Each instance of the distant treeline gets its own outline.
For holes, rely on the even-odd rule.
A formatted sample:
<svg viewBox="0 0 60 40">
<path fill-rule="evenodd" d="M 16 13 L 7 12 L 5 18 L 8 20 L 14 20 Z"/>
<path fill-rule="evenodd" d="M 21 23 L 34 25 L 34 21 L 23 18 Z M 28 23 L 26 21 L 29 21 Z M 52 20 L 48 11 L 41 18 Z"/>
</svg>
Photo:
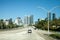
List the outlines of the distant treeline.
<svg viewBox="0 0 60 40">
<path fill-rule="evenodd" d="M 0 19 L 0 29 L 7 29 L 14 28 L 21 27 L 18 25 L 12 23 L 14 22 L 9 22 L 7 26 L 3 19 Z"/>
<path fill-rule="evenodd" d="M 60 31 L 60 18 L 57 19 L 57 18 L 53 20 L 50 20 L 49 23 L 49 29 L 52 30 L 56 31 Z M 43 20 L 39 21 L 39 18 L 38 20 L 35 24 L 34 26 L 39 29 L 42 29 L 47 30 L 48 28 L 48 20 Z"/>
</svg>

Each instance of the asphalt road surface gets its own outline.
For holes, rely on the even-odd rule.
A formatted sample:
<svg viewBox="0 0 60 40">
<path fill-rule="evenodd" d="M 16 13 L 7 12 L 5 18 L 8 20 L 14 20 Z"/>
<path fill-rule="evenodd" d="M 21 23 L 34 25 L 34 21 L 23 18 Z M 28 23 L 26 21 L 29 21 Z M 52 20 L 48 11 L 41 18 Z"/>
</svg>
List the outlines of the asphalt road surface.
<svg viewBox="0 0 60 40">
<path fill-rule="evenodd" d="M 36 30 L 35 30 L 32 28 L 31 27 L 32 33 L 28 33 L 28 28 L 22 28 L 24 29 L 19 29 L 6 31 L 1 31 L 0 34 L 0 40 L 52 40 L 54 40 L 49 37 L 45 36 L 41 33 L 40 33 Z M 50 38 L 51 39 L 49 39 L 49 38 Z"/>
</svg>

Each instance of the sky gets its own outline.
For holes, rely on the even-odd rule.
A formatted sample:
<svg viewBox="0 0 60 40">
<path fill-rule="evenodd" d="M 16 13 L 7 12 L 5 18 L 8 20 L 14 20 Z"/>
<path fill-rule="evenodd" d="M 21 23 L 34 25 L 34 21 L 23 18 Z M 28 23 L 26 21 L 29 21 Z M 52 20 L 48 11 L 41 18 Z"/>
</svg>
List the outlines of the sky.
<svg viewBox="0 0 60 40">
<path fill-rule="evenodd" d="M 43 17 L 43 19 L 47 17 L 47 14 L 49 10 L 52 10 L 52 8 L 54 8 L 53 10 L 53 11 L 51 11 L 51 13 L 55 13 L 57 18 L 60 17 L 60 7 L 58 7 L 56 6 L 60 6 L 60 0 L 0 0 L 0 19 L 7 19 L 12 18 L 14 21 L 17 17 L 21 17 L 21 19 L 24 19 L 25 15 L 34 15 L 34 20 L 35 22 L 38 18 L 42 19 Z M 54 7 L 57 7 L 55 8 Z"/>
</svg>

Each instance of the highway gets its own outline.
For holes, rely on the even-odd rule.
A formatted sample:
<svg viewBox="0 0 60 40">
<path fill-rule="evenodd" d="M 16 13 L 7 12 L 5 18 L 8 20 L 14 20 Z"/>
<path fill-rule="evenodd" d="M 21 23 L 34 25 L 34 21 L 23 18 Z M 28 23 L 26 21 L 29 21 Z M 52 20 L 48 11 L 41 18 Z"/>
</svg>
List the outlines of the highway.
<svg viewBox="0 0 60 40">
<path fill-rule="evenodd" d="M 44 35 L 44 33 L 40 31 L 40 32 L 37 30 L 35 30 L 31 27 L 30 27 L 32 31 L 32 33 L 28 33 L 28 30 L 29 28 L 18 29 L 5 31 L 1 31 L 0 34 L 0 40 L 56 40 L 52 38 L 47 36 L 48 35 Z"/>
</svg>

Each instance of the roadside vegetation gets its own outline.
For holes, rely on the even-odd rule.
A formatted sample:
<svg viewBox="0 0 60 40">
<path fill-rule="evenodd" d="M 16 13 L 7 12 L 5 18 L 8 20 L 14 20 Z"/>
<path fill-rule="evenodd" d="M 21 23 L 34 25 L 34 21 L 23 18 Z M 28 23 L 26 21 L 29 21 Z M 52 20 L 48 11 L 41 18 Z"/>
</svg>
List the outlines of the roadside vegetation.
<svg viewBox="0 0 60 40">
<path fill-rule="evenodd" d="M 22 24 L 21 26 L 19 25 L 13 24 L 13 22 L 9 22 L 7 26 L 3 19 L 0 19 L 0 29 L 8 29 L 17 28 L 23 26 Z"/>
<path fill-rule="evenodd" d="M 53 20 L 50 20 L 49 23 L 49 29 L 53 31 L 60 31 L 60 18 L 57 19 L 57 18 Z M 48 29 L 48 20 L 44 19 L 46 20 L 39 20 L 39 18 L 37 22 L 36 22 L 34 26 L 39 29 L 46 30 Z"/>
<path fill-rule="evenodd" d="M 60 18 L 57 19 L 57 18 L 53 20 L 50 20 L 49 23 L 49 30 L 53 32 L 58 32 L 56 31 L 60 32 Z M 38 18 L 38 20 L 35 24 L 34 26 L 38 29 L 47 30 L 48 30 L 48 20 L 39 20 Z M 57 33 L 53 34 L 50 34 L 50 36 L 56 39 L 60 39 L 60 34 L 55 34 Z"/>
<path fill-rule="evenodd" d="M 60 34 L 50 34 L 50 36 L 56 39 L 60 39 Z"/>
</svg>

